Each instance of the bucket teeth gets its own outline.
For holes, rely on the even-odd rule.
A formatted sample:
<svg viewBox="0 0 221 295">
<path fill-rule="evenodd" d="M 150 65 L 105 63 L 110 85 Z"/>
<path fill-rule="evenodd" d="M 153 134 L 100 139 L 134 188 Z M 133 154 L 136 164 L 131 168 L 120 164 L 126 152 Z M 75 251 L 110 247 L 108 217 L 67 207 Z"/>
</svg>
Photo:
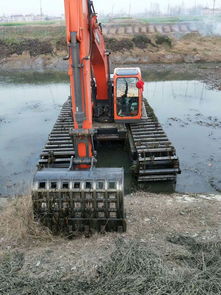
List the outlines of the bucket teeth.
<svg viewBox="0 0 221 295">
<path fill-rule="evenodd" d="M 45 169 L 38 171 L 34 179 L 32 195 L 35 217 L 41 221 L 45 225 L 49 227 L 54 233 L 63 232 L 67 232 L 68 235 L 74 235 L 80 232 L 89 233 L 97 231 L 99 232 L 110 231 L 118 231 L 122 232 L 126 230 L 123 201 L 124 182 L 123 169 L 117 168 L 96 168 L 86 171 L 69 171 L 65 169 Z"/>
</svg>

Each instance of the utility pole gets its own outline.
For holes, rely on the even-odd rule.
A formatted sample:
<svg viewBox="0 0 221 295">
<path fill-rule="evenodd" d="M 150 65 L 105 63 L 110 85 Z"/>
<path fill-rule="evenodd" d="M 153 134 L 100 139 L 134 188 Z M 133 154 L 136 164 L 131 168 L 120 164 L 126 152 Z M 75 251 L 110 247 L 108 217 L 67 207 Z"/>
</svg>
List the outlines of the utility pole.
<svg viewBox="0 0 221 295">
<path fill-rule="evenodd" d="M 195 14 L 196 16 L 197 6 L 197 0 L 195 0 Z"/>
<path fill-rule="evenodd" d="M 41 18 L 43 15 L 42 2 L 42 0 L 40 0 L 40 14 Z"/>
<path fill-rule="evenodd" d="M 129 18 L 131 15 L 131 3 L 130 1 L 129 8 Z"/>
<path fill-rule="evenodd" d="M 216 0 L 213 0 L 213 17 L 215 14 L 215 10 L 216 4 Z"/>
<path fill-rule="evenodd" d="M 113 19 L 114 12 L 114 8 L 115 4 L 113 4 L 112 7 L 112 12 L 111 13 Z"/>
<path fill-rule="evenodd" d="M 171 10 L 169 2 L 168 4 L 167 11 L 167 15 L 170 16 L 171 16 Z"/>
</svg>

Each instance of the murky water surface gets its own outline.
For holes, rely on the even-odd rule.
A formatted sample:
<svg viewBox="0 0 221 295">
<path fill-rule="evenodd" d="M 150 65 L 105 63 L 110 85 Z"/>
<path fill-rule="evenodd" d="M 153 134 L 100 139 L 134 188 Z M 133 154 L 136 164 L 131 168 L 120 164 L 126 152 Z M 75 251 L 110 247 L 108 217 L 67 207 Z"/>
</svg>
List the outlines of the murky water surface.
<svg viewBox="0 0 221 295">
<path fill-rule="evenodd" d="M 180 159 L 182 172 L 177 181 L 176 192 L 216 192 L 221 189 L 221 92 L 208 89 L 205 84 L 194 80 L 153 82 L 153 76 L 151 75 L 151 82 L 146 82 L 145 94 L 169 137 L 176 148 Z M 29 192 L 31 181 L 40 152 L 57 117 L 61 106 L 69 94 L 69 86 L 67 76 L 63 74 L 21 74 L 15 75 L 8 75 L 0 76 L 0 166 L 1 170 L 0 177 L 0 192 L 1 196 Z M 128 152 L 120 153 L 120 146 L 115 146 L 115 151 L 110 159 L 110 146 L 100 149 L 100 159 L 103 166 L 124 166 L 126 173 L 126 183 L 127 189 L 133 182 L 129 171 Z M 148 185 L 146 190 L 155 191 L 168 191 L 172 189 L 167 185 Z M 144 77 L 149 81 L 147 73 Z"/>
<path fill-rule="evenodd" d="M 145 94 L 164 128 L 168 136 L 176 148 L 181 163 L 182 175 L 178 176 L 177 185 L 176 190 L 180 192 L 214 192 L 221 189 L 221 92 L 208 89 L 204 83 L 196 81 L 166 81 L 164 82 L 154 82 L 146 84 Z"/>
<path fill-rule="evenodd" d="M 63 82 L 51 81 L 51 76 L 43 75 L 24 75 L 21 74 L 13 76 L 4 76 L 0 77 L 0 165 L 1 169 L 0 180 L 0 192 L 2 195 L 9 194 L 20 193 L 29 189 L 34 170 L 42 148 L 46 141 L 49 133 L 59 113 L 61 107 L 69 94 L 68 85 Z"/>
</svg>

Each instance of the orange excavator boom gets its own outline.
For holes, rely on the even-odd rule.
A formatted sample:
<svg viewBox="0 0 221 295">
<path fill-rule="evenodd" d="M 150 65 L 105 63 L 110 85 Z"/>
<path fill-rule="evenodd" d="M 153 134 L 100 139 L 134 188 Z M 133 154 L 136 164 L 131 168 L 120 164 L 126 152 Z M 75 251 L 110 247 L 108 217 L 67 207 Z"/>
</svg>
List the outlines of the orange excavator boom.
<svg viewBox="0 0 221 295">
<path fill-rule="evenodd" d="M 110 79 L 108 53 L 106 51 L 101 26 L 98 24 L 92 1 L 88 0 L 64 0 L 65 7 L 67 44 L 69 52 L 68 61 L 69 59 L 70 93 L 71 99 L 67 103 L 71 108 L 71 112 L 62 109 L 64 116 L 58 119 L 59 127 L 55 127 L 56 131 L 52 136 L 53 143 L 60 148 L 61 141 L 72 142 L 73 150 L 67 152 L 71 157 L 68 167 L 59 166 L 62 158 L 56 164 L 53 158 L 46 166 L 40 167 L 34 178 L 33 184 L 32 195 L 34 206 L 34 213 L 41 221 L 52 229 L 59 231 L 67 230 L 69 234 L 81 231 L 88 232 L 95 231 L 125 231 L 126 229 L 123 201 L 124 189 L 124 172 L 122 168 L 96 168 L 96 154 L 94 148 L 94 136 L 96 132 L 93 128 L 93 115 L 100 101 L 101 108 L 108 109 L 106 104 L 110 104 L 112 97 L 111 92 L 112 88 Z M 67 130 L 69 124 L 73 125 Z M 66 133 L 65 137 L 62 132 Z"/>
<path fill-rule="evenodd" d="M 71 133 L 73 140 L 76 153 L 74 161 L 76 165 L 82 168 L 90 167 L 90 161 L 94 158 L 93 143 L 92 144 L 94 131 L 92 127 L 92 97 L 91 82 L 95 80 L 96 86 L 96 100 L 107 101 L 110 96 L 108 88 L 111 87 L 109 67 L 109 53 L 106 51 L 104 39 L 102 32 L 101 26 L 98 22 L 96 13 L 95 13 L 92 1 L 88 0 L 64 0 L 65 6 L 67 45 L 69 49 L 69 71 L 71 91 L 73 117 L 74 121 L 74 127 Z M 93 73 L 94 80 L 91 78 Z"/>
</svg>

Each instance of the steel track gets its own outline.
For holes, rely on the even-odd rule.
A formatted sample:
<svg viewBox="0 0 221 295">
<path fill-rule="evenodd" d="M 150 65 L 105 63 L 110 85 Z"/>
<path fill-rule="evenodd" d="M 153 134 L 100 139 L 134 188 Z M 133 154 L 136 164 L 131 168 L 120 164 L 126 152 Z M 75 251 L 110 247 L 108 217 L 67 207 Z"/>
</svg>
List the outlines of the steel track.
<svg viewBox="0 0 221 295">
<path fill-rule="evenodd" d="M 141 122 L 129 124 L 128 131 L 132 139 L 135 151 L 135 156 L 137 163 L 137 170 L 138 182 L 170 181 L 176 181 L 177 174 L 180 174 L 179 161 L 175 149 L 167 137 L 162 127 L 154 113 L 152 109 L 146 100 L 144 100 L 143 109 L 143 116 Z"/>
</svg>

